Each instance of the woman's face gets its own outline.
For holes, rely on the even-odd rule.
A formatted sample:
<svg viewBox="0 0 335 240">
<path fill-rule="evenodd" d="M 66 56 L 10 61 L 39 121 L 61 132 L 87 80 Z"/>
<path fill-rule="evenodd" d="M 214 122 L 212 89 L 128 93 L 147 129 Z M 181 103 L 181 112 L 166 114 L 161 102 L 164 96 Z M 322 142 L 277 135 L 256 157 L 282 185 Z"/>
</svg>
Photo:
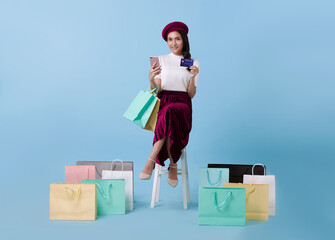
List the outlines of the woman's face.
<svg viewBox="0 0 335 240">
<path fill-rule="evenodd" d="M 176 31 L 175 31 L 168 33 L 167 42 L 169 47 L 173 54 L 178 55 L 182 55 L 183 43 L 183 41 L 180 33 Z"/>
</svg>

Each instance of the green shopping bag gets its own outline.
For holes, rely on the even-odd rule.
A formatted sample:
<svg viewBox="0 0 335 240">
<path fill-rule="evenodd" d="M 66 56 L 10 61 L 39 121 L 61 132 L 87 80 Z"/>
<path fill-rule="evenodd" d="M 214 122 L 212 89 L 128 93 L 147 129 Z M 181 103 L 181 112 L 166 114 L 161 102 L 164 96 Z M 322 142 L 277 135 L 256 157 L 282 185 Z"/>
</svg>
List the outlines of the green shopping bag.
<svg viewBox="0 0 335 240">
<path fill-rule="evenodd" d="M 95 183 L 97 188 L 97 215 L 114 214 L 125 214 L 125 179 L 84 179 L 80 182 L 85 183 Z"/>
<path fill-rule="evenodd" d="M 206 187 L 223 188 L 225 183 L 229 182 L 229 168 L 200 168 L 199 181 L 199 186 L 202 187 Z"/>
<path fill-rule="evenodd" d="M 157 117 L 157 113 L 159 108 L 159 104 L 160 100 L 153 94 L 156 90 L 158 91 L 159 86 L 157 85 L 158 86 L 154 89 L 150 91 L 145 91 L 141 90 L 132 102 L 126 111 L 123 115 L 126 119 L 128 119 L 136 124 L 142 128 L 149 130 L 154 131 L 156 123 Z"/>
<path fill-rule="evenodd" d="M 241 188 L 206 188 L 200 187 L 199 192 L 198 221 L 199 225 L 222 225 L 237 226 L 241 226 L 245 225 L 246 215 L 246 193 L 245 189 Z"/>
</svg>

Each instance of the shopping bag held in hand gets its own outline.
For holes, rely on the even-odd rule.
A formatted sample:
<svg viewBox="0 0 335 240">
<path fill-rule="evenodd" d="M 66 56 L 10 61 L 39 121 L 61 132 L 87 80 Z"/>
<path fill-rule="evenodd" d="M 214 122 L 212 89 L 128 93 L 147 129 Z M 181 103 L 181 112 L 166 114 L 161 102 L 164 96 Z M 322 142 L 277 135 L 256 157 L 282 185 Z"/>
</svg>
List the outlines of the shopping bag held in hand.
<svg viewBox="0 0 335 240">
<path fill-rule="evenodd" d="M 157 118 L 157 113 L 159 109 L 160 101 L 155 95 L 158 90 L 159 86 L 157 84 L 156 88 L 155 88 L 150 91 L 145 91 L 141 90 L 132 102 L 126 111 L 123 116 L 136 124 L 142 128 L 149 130 L 154 132 L 156 124 Z"/>
</svg>

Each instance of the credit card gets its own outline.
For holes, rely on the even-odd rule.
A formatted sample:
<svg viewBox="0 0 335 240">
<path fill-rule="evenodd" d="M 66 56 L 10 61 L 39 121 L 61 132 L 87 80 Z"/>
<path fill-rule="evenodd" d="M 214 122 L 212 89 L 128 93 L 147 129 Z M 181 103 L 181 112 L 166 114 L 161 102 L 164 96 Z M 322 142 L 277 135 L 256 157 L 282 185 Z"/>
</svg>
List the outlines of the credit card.
<svg viewBox="0 0 335 240">
<path fill-rule="evenodd" d="M 194 63 L 193 59 L 186 59 L 182 58 L 181 61 L 180 66 L 187 67 L 193 66 L 193 61 Z"/>
</svg>

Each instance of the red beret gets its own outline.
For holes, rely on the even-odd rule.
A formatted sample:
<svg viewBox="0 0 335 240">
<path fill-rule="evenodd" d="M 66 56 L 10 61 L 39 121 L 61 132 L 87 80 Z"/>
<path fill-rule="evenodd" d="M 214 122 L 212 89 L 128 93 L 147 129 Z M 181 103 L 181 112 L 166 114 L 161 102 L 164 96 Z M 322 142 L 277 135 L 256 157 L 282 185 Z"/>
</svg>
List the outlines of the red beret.
<svg viewBox="0 0 335 240">
<path fill-rule="evenodd" d="M 184 31 L 187 35 L 189 31 L 187 25 L 181 22 L 179 22 L 175 21 L 177 22 L 172 22 L 165 26 L 162 32 L 162 36 L 165 41 L 167 41 L 167 37 L 170 32 L 177 31 Z"/>
</svg>

